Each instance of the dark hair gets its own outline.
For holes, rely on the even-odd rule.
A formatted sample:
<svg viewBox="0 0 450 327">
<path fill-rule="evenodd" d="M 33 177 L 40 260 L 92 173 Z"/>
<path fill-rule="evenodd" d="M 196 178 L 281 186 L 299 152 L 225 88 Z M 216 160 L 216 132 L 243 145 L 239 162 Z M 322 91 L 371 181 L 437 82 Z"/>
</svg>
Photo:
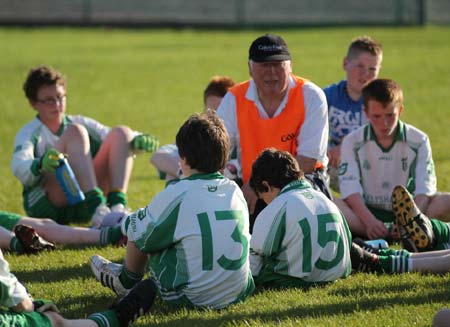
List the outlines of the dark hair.
<svg viewBox="0 0 450 327">
<path fill-rule="evenodd" d="M 213 76 L 206 87 L 204 91 L 203 96 L 204 104 L 206 104 L 206 100 L 208 96 L 211 96 L 224 97 L 227 92 L 229 88 L 235 85 L 235 83 L 233 79 L 227 76 Z"/>
<path fill-rule="evenodd" d="M 268 148 L 263 151 L 254 162 L 252 166 L 252 173 L 249 182 L 251 188 L 257 193 L 267 192 L 268 188 L 263 183 L 264 180 L 271 186 L 276 187 L 281 189 L 292 181 L 297 180 L 303 177 L 304 173 L 299 167 L 297 160 L 289 152 L 278 150 L 274 148 Z"/>
<path fill-rule="evenodd" d="M 23 85 L 23 89 L 28 100 L 33 101 L 37 101 L 37 94 L 39 90 L 42 86 L 48 86 L 57 84 L 66 87 L 66 82 L 65 77 L 59 72 L 53 68 L 49 66 L 40 66 L 30 70 L 25 81 Z"/>
<path fill-rule="evenodd" d="M 347 57 L 349 60 L 354 58 L 362 53 L 369 53 L 374 56 L 382 56 L 382 48 L 381 44 L 372 38 L 368 36 L 360 36 L 354 39 L 353 39 L 348 49 L 347 53 Z"/>
<path fill-rule="evenodd" d="M 379 102 L 385 106 L 386 106 L 392 103 L 396 106 L 399 106 L 403 104 L 403 93 L 401 88 L 398 83 L 393 80 L 389 79 L 375 79 L 363 88 L 362 92 L 362 96 L 364 107 L 368 109 L 368 104 L 370 100 L 373 100 Z"/>
<path fill-rule="evenodd" d="M 208 110 L 204 113 L 191 115 L 185 123 L 180 128 L 176 136 L 176 143 L 180 157 L 185 159 L 188 165 L 192 168 L 204 173 L 210 173 L 220 171 L 224 168 L 229 156 L 229 147 L 230 149 L 229 137 L 224 125 L 220 118 L 218 118 L 213 110 Z"/>
</svg>

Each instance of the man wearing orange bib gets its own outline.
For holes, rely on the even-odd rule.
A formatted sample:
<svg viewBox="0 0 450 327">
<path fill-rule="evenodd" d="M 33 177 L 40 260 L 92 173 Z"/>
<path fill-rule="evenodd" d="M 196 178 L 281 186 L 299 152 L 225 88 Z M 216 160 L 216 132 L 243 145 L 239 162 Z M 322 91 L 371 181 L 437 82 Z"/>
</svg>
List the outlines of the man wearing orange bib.
<svg viewBox="0 0 450 327">
<path fill-rule="evenodd" d="M 328 160 L 326 153 L 328 138 L 328 119 L 326 98 L 321 88 L 309 81 L 292 74 L 292 67 L 291 58 L 286 42 L 278 35 L 266 34 L 256 39 L 250 46 L 248 63 L 251 79 L 231 87 L 219 106 L 217 113 L 223 120 L 229 134 L 232 148 L 237 150 L 238 158 L 241 168 L 240 176 L 243 182 L 243 192 L 249 206 L 250 213 L 255 217 L 258 212 L 257 196 L 248 185 L 252 163 L 265 148 L 272 147 L 289 152 L 295 156 L 301 168 L 316 189 L 318 188 L 331 198 L 326 171 Z"/>
</svg>

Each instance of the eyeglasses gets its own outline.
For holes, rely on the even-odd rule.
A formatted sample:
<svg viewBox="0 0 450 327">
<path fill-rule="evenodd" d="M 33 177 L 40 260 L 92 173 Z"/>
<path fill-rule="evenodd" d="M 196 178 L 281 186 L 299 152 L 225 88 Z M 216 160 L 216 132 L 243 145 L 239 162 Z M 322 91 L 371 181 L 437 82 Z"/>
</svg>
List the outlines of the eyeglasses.
<svg viewBox="0 0 450 327">
<path fill-rule="evenodd" d="M 60 96 L 52 97 L 45 99 L 37 99 L 36 102 L 37 102 L 48 105 L 54 105 L 58 103 L 60 104 L 66 101 L 67 96 L 66 95 L 62 95 Z"/>
</svg>

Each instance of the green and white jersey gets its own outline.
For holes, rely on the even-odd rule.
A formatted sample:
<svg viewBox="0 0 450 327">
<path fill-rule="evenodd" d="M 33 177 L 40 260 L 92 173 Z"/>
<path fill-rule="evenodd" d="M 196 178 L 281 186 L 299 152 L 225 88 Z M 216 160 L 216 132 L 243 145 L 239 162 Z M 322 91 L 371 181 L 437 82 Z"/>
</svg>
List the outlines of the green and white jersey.
<svg viewBox="0 0 450 327">
<path fill-rule="evenodd" d="M 203 306 L 215 308 L 221 308 L 242 299 L 251 293 L 254 288 L 249 266 L 249 221 L 247 205 L 240 189 L 237 184 L 218 173 L 212 174 L 196 174 L 170 185 L 163 191 L 156 195 L 149 205 L 128 217 L 130 221 L 127 227 L 127 236 L 142 251 L 150 254 L 150 273 L 159 286 L 161 296 L 164 300 L 175 302 L 183 297 L 196 306 Z"/>
<path fill-rule="evenodd" d="M 11 163 L 11 168 L 14 174 L 21 182 L 25 188 L 31 187 L 37 184 L 40 180 L 40 175 L 37 169 L 37 165 L 40 159 L 47 149 L 54 147 L 67 127 L 71 124 L 78 124 L 82 125 L 87 129 L 89 136 L 91 149 L 91 153 L 95 154 L 98 150 L 102 142 L 110 132 L 110 128 L 90 118 L 79 115 L 75 116 L 65 116 L 63 122 L 59 131 L 55 134 L 37 117 L 27 124 L 16 134 L 14 146 L 14 152 Z"/>
<path fill-rule="evenodd" d="M 414 195 L 422 194 L 430 196 L 436 193 L 436 178 L 430 143 L 426 134 L 411 125 L 399 121 L 398 130 L 393 143 L 389 149 L 384 149 L 378 142 L 372 127 L 368 124 L 356 130 L 345 137 L 341 149 L 341 163 L 339 169 L 339 178 L 341 195 L 344 199 L 353 194 L 360 193 L 369 207 L 392 211 L 391 196 L 393 188 L 397 185 L 403 185 Z"/>
<path fill-rule="evenodd" d="M 9 308 L 15 306 L 20 303 L 25 299 L 29 297 L 27 292 L 25 288 L 10 271 L 8 262 L 4 258 L 2 253 L 0 249 L 0 307 L 7 307 Z"/>
<path fill-rule="evenodd" d="M 306 282 L 320 282 L 333 281 L 339 278 L 348 276 L 351 270 L 350 252 L 351 236 L 346 221 L 336 205 L 321 192 L 314 190 L 306 180 L 299 180 L 290 183 L 283 188 L 280 193 L 257 217 L 253 230 L 250 247 L 250 256 L 251 270 L 257 282 L 265 283 L 258 276 L 261 271 L 270 271 L 277 274 L 301 279 Z M 271 276 L 265 276 L 269 281 Z"/>
</svg>

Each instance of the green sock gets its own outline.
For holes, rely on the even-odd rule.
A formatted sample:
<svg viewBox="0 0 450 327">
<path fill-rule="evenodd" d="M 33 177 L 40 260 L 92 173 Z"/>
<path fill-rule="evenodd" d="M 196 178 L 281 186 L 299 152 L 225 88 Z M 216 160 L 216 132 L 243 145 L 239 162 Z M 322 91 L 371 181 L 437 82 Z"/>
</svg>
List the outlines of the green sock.
<svg viewBox="0 0 450 327">
<path fill-rule="evenodd" d="M 379 255 L 384 256 L 397 256 L 408 255 L 409 257 L 409 251 L 408 251 L 404 249 L 398 250 L 390 248 L 381 248 L 380 251 Z"/>
<path fill-rule="evenodd" d="M 97 187 L 89 191 L 85 192 L 85 202 L 90 215 L 92 216 L 94 213 L 96 209 L 101 203 L 106 204 L 106 200 L 100 188 Z"/>
<path fill-rule="evenodd" d="M 436 250 L 441 250 L 446 248 L 446 244 L 450 243 L 450 229 L 449 224 L 436 219 L 430 219 L 433 229 L 433 231 L 435 239 L 435 244 L 433 244 L 433 249 Z"/>
<path fill-rule="evenodd" d="M 120 226 L 121 225 L 117 226 L 104 227 L 100 229 L 100 239 L 99 241 L 100 245 L 115 244 L 121 239 L 123 238 L 123 237 Z"/>
<path fill-rule="evenodd" d="M 379 256 L 379 262 L 382 270 L 387 273 L 398 273 L 409 272 L 410 270 L 410 261 L 409 263 L 410 255 L 408 254 L 404 255 L 399 255 Z"/>
<path fill-rule="evenodd" d="M 18 253 L 22 253 L 23 251 L 23 247 L 21 243 L 17 237 L 13 236 L 10 242 L 9 249 L 10 247 L 10 250 Z"/>
<path fill-rule="evenodd" d="M 93 320 L 99 327 L 120 327 L 120 323 L 114 311 L 112 310 L 108 310 L 106 311 L 100 312 L 92 314 L 87 317 L 87 319 Z"/>
<path fill-rule="evenodd" d="M 136 273 L 127 270 L 124 266 L 120 275 L 119 274 L 119 279 L 124 287 L 127 289 L 131 289 L 135 284 L 142 280 L 144 274 Z"/>
<path fill-rule="evenodd" d="M 110 191 L 107 196 L 107 202 L 109 207 L 111 207 L 117 204 L 123 204 L 126 208 L 127 204 L 127 197 L 125 193 L 120 190 L 112 190 L 114 191 Z"/>
</svg>

